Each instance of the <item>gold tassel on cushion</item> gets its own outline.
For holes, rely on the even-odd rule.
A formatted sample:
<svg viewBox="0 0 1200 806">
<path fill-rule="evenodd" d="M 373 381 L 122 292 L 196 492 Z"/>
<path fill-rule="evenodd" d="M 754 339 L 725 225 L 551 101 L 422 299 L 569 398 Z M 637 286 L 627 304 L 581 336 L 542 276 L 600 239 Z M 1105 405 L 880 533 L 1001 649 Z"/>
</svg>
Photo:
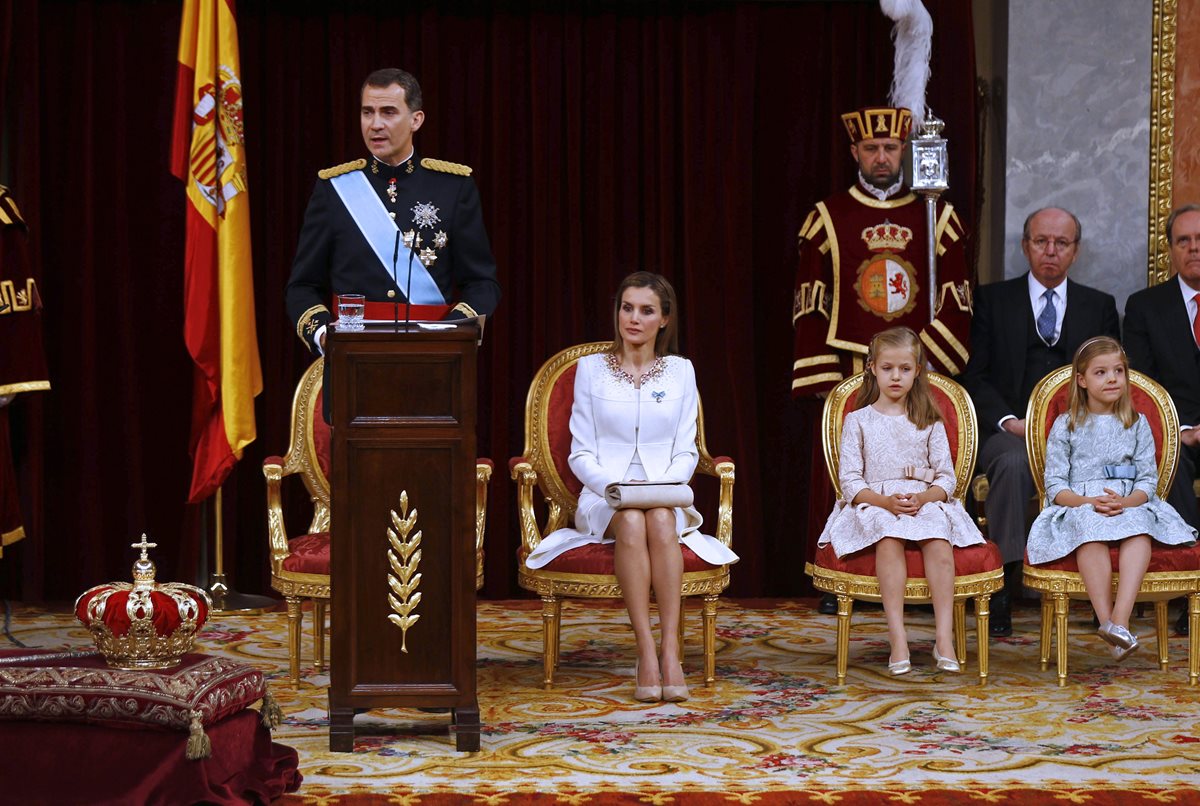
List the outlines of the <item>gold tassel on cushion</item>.
<svg viewBox="0 0 1200 806">
<path fill-rule="evenodd" d="M 192 711 L 188 737 L 185 754 L 186 759 L 193 761 L 211 757 L 212 750 L 210 738 L 205 734 L 201 720 L 201 715 L 199 711 Z"/>
<path fill-rule="evenodd" d="M 269 729 L 273 729 L 282 724 L 283 718 L 283 713 L 281 708 L 268 691 L 264 696 L 261 711 L 261 719 L 262 725 Z"/>
</svg>

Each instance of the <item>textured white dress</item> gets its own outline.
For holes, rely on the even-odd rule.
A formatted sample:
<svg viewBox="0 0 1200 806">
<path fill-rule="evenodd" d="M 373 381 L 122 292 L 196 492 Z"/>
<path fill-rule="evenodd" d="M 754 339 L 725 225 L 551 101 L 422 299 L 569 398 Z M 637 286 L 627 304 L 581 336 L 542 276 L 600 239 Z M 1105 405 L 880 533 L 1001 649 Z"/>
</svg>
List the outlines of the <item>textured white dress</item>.
<svg viewBox="0 0 1200 806">
<path fill-rule="evenodd" d="M 1131 536 L 1147 534 L 1160 543 L 1175 545 L 1193 543 L 1197 534 L 1171 506 L 1156 496 L 1158 478 L 1153 435 L 1145 416 L 1140 414 L 1132 427 L 1125 428 L 1117 416 L 1091 414 L 1072 431 L 1068 429 L 1068 416 L 1064 413 L 1056 419 L 1047 438 L 1045 471 L 1046 505 L 1034 522 L 1027 543 L 1027 558 L 1032 565 L 1050 562 L 1067 556 L 1084 543 L 1119 541 Z M 1069 507 L 1052 504 L 1061 491 L 1069 490 L 1083 496 L 1102 496 L 1106 487 L 1123 496 L 1141 489 L 1149 498 L 1146 504 L 1126 509 L 1119 515 L 1107 516 L 1097 513 L 1092 505 Z M 1110 479 L 1111 475 L 1133 476 Z"/>
<path fill-rule="evenodd" d="M 844 498 L 837 502 L 818 541 L 819 547 L 831 544 L 838 558 L 869 547 L 885 536 L 909 540 L 943 539 L 958 547 L 984 543 L 984 538 L 960 502 L 953 499 L 955 481 L 952 459 L 944 425 L 940 422 L 919 430 L 906 415 L 886 415 L 868 406 L 849 413 L 844 421 L 840 452 L 839 480 Z M 926 503 L 913 515 L 895 515 L 881 507 L 863 503 L 851 504 L 857 494 L 867 488 L 882 495 L 921 493 L 935 485 L 946 490 L 947 501 Z M 904 468 L 910 466 L 933 469 L 935 476 L 932 483 L 905 477 Z"/>
<path fill-rule="evenodd" d="M 616 510 L 607 503 L 603 490 L 609 483 L 640 478 L 649 481 L 690 481 L 699 459 L 695 442 L 698 401 L 694 369 L 690 361 L 677 355 L 661 358 L 636 388 L 628 377 L 609 368 L 605 353 L 582 357 L 577 364 L 571 420 L 572 450 L 567 462 L 583 485 L 575 515 L 575 528 L 562 528 L 546 536 L 526 559 L 526 566 L 539 569 L 565 552 L 582 545 L 614 541 L 603 536 Z M 681 542 L 711 565 L 736 563 L 740 558 L 721 542 L 699 531 L 704 519 L 694 507 L 675 508 L 676 530 Z"/>
</svg>

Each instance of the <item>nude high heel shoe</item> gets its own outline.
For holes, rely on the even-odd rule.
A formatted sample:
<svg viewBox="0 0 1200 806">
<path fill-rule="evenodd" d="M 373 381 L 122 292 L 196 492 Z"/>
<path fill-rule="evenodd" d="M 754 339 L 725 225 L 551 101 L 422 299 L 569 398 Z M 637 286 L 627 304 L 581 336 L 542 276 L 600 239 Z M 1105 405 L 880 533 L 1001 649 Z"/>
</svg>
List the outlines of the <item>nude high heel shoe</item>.
<svg viewBox="0 0 1200 806">
<path fill-rule="evenodd" d="M 689 692 L 687 684 L 677 686 L 667 685 L 662 685 L 662 700 L 665 702 L 670 702 L 674 703 L 686 701 L 689 696 Z M 682 675 L 682 664 L 680 664 L 680 671 Z"/>
<path fill-rule="evenodd" d="M 639 671 L 640 663 L 635 663 L 635 687 L 634 700 L 641 702 L 659 702 L 662 698 L 664 688 L 660 685 L 643 686 L 639 684 Z"/>
</svg>

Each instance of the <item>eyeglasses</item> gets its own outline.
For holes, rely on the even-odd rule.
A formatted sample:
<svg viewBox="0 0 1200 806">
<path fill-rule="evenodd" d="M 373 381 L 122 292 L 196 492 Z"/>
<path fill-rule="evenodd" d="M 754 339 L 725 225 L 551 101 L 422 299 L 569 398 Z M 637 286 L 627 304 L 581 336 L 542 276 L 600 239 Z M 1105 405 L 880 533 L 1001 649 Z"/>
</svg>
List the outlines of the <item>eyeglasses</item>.
<svg viewBox="0 0 1200 806">
<path fill-rule="evenodd" d="M 1076 240 L 1069 240 L 1062 238 L 1051 238 L 1041 236 L 1031 239 L 1026 239 L 1039 251 L 1045 252 L 1051 244 L 1057 251 L 1061 252 L 1076 244 Z"/>
</svg>

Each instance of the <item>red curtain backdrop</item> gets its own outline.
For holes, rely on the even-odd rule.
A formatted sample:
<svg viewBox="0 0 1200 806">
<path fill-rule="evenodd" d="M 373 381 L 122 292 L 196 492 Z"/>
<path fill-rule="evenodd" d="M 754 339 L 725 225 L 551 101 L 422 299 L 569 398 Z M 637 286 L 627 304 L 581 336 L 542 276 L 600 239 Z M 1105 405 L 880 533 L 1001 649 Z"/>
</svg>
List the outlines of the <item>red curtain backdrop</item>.
<svg viewBox="0 0 1200 806">
<path fill-rule="evenodd" d="M 226 570 L 238 590 L 266 593 L 268 574 L 262 457 L 285 450 L 293 386 L 310 359 L 284 315 L 282 296 L 306 202 L 320 168 L 364 155 L 356 117 L 360 81 L 376 66 L 403 66 L 423 82 L 427 120 L 416 141 L 419 152 L 473 166 L 505 294 L 481 352 L 479 448 L 501 468 L 523 448 L 523 401 L 531 375 L 552 353 L 574 343 L 611 337 L 611 291 L 625 273 L 641 267 L 667 274 L 680 294 L 683 350 L 696 364 L 711 450 L 736 459 L 734 595 L 796 595 L 806 590 L 802 565 L 811 532 L 807 490 L 813 473 L 803 408 L 790 403 L 791 311 L 797 230 L 812 203 L 853 181 L 853 167 L 838 113 L 886 98 L 892 63 L 889 22 L 873 2 L 527 3 L 286 4 L 244 0 L 237 4 L 244 82 L 256 304 L 265 389 L 255 402 L 259 434 L 225 486 Z M 191 371 L 182 336 L 183 191 L 168 169 L 180 2 L 37 2 L 18 0 L 9 6 L 2 57 L 7 69 L 4 133 L 9 181 L 30 221 L 42 267 L 53 388 L 22 438 L 44 446 L 44 479 L 32 498 L 40 533 L 16 547 L 24 599 L 69 599 L 99 581 L 128 577 L 133 543 L 144 530 L 158 543 L 160 575 L 189 580 L 199 572 L 207 514 L 186 505 Z M 955 0 L 925 0 L 935 25 L 929 104 L 946 122 L 952 157 L 950 198 L 974 221 L 975 87 L 970 4 Z M 485 596 L 516 596 L 514 486 L 500 469 L 490 487 Z M 302 508 L 290 507 L 289 527 L 303 526 Z M 822 521 L 828 501 L 812 506 Z M 702 508 L 715 492 L 700 490 Z"/>
</svg>

